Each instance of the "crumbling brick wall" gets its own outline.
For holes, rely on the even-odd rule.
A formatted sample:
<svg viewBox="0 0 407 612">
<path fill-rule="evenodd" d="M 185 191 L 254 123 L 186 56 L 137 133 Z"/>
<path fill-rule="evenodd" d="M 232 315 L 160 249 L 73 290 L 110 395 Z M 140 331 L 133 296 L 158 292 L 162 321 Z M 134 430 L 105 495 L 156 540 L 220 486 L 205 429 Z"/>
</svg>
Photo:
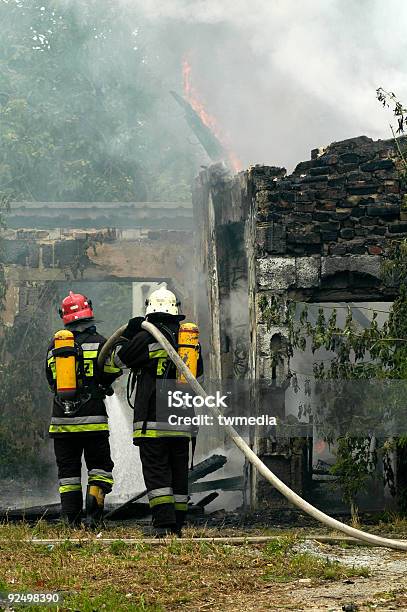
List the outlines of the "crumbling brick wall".
<svg viewBox="0 0 407 612">
<path fill-rule="evenodd" d="M 403 206 L 403 190 L 398 170 L 393 141 L 373 141 L 365 136 L 331 144 L 321 153 L 313 150 L 311 160 L 299 163 L 292 174 L 287 176 L 284 169 L 257 166 L 250 170 L 248 178 L 252 183 L 257 212 L 259 251 L 283 255 L 309 255 L 382 254 L 387 239 L 407 233 L 407 222 L 404 217 Z"/>
<path fill-rule="evenodd" d="M 288 175 L 283 167 L 255 166 L 233 178 L 218 164 L 202 172 L 196 182 L 193 197 L 195 222 L 203 231 L 197 235 L 197 273 L 207 278 L 208 311 L 197 311 L 211 335 L 212 346 L 208 356 L 219 378 L 232 376 L 236 368 L 230 369 L 231 353 L 239 340 L 240 353 L 247 355 L 247 365 L 244 369 L 244 376 L 251 381 L 273 380 L 273 394 L 283 391 L 287 378 L 287 362 L 275 367 L 272 353 L 274 341 L 286 335 L 284 327 L 268 327 L 263 317 L 260 301 L 281 298 L 282 303 L 288 299 L 308 301 L 364 301 L 393 299 L 396 290 L 382 282 L 381 263 L 384 252 L 392 240 L 407 235 L 406 189 L 398 169 L 399 159 L 394 141 L 375 141 L 364 136 L 330 144 L 326 149 L 312 151 L 310 160 L 299 163 L 292 174 Z M 286 439 L 277 444 L 255 439 L 252 445 L 269 466 L 278 461 L 278 468 L 291 476 L 290 484 L 301 493 L 301 453 L 293 450 Z M 239 271 L 239 295 L 247 294 L 248 310 L 239 320 L 239 328 L 230 319 L 230 304 L 233 299 L 233 291 L 228 279 L 234 277 L 238 266 Z M 275 401 L 262 385 L 255 385 L 252 406 L 260 415 L 264 404 Z M 256 505 L 267 496 L 269 489 L 258 484 L 256 474 L 252 472 L 250 484 L 252 505 Z M 235 236 L 232 249 L 225 238 L 226 234 Z M 285 461 L 291 465 L 285 469 L 280 464 Z"/>
</svg>

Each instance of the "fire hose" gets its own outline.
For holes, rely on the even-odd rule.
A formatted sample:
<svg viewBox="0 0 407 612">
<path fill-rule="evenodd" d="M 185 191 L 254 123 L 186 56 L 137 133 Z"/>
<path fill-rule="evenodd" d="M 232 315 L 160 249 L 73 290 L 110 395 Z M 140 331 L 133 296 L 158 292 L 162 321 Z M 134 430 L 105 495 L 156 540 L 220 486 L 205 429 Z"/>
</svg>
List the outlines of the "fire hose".
<svg viewBox="0 0 407 612">
<path fill-rule="evenodd" d="M 313 518 L 328 527 L 375 546 L 381 546 L 403 551 L 407 551 L 407 541 L 397 540 L 382 537 L 359 530 L 333 518 L 313 506 L 292 490 L 273 473 L 260 459 L 232 426 L 228 424 L 223 424 L 224 429 L 233 442 L 243 453 L 247 459 L 265 479 L 283 495 L 288 501 Z M 152 323 L 145 321 L 141 324 L 143 329 L 150 333 L 163 348 L 178 369 L 182 373 L 193 390 L 196 394 L 206 398 L 207 394 L 179 356 L 177 352 L 165 337 Z M 109 339 L 102 348 L 98 361 L 99 367 L 103 366 L 105 360 L 112 348 L 119 340 L 126 326 L 121 326 Z M 215 407 L 207 407 L 217 420 L 223 414 Z"/>
</svg>

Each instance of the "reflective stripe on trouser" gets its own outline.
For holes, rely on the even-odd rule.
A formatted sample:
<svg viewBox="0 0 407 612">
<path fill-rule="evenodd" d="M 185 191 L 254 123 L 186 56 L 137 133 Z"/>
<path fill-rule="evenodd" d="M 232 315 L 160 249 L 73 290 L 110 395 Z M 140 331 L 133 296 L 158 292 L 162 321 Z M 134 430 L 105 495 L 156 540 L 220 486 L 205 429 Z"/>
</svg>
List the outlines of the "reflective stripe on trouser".
<svg viewBox="0 0 407 612">
<path fill-rule="evenodd" d="M 114 482 L 112 473 L 104 470 L 95 468 L 88 471 L 88 482 L 90 486 L 92 484 L 97 485 L 101 485 L 107 493 L 107 489 L 111 490 L 113 486 Z"/>
<path fill-rule="evenodd" d="M 160 487 L 162 488 L 155 489 L 148 491 L 148 496 L 150 508 L 153 508 L 158 505 L 163 504 L 174 504 L 174 500 L 173 491 L 171 487 Z"/>
<path fill-rule="evenodd" d="M 72 516 L 77 517 L 81 515 L 83 502 L 82 498 L 81 479 L 82 458 L 83 454 L 89 473 L 110 479 L 113 468 L 113 463 L 111 459 L 109 441 L 108 437 L 104 433 L 92 436 L 62 436 L 53 438 L 54 446 L 58 469 L 59 486 L 64 488 L 61 492 L 62 515 L 71 519 Z M 112 485 L 103 479 L 94 483 L 106 493 L 110 492 Z"/>
<path fill-rule="evenodd" d="M 60 494 L 65 493 L 76 491 L 82 491 L 81 481 L 81 477 L 70 477 L 64 478 L 59 479 L 59 490 Z"/>
<path fill-rule="evenodd" d="M 174 494 L 174 502 L 175 510 L 178 511 L 186 512 L 188 508 L 188 495 L 186 495 Z"/>
<path fill-rule="evenodd" d="M 92 415 L 94 416 L 70 417 L 52 417 L 49 429 L 49 433 L 74 433 L 89 432 L 108 431 L 109 429 L 107 415 Z"/>
<path fill-rule="evenodd" d="M 152 438 L 144 437 L 140 439 L 139 447 L 144 479 L 148 493 L 149 501 L 152 513 L 154 527 L 176 526 L 181 528 L 187 511 L 189 440 L 186 436 L 178 438 L 164 437 Z"/>
<path fill-rule="evenodd" d="M 143 431 L 144 422 L 140 421 L 134 422 L 133 438 L 141 438 L 145 437 L 150 438 L 173 437 L 185 437 L 189 439 L 191 438 L 191 426 L 172 425 L 166 421 L 161 422 L 151 421 L 147 421 L 145 431 Z"/>
</svg>

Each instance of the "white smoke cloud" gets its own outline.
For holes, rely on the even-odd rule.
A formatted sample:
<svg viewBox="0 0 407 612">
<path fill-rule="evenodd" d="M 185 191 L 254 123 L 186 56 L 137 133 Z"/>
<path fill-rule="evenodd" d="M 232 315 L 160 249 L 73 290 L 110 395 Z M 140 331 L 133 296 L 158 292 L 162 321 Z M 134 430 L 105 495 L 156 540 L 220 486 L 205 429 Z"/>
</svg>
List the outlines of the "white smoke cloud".
<svg viewBox="0 0 407 612">
<path fill-rule="evenodd" d="M 391 116 L 383 111 L 375 98 L 375 88 L 382 86 L 396 92 L 407 104 L 407 86 L 405 75 L 407 64 L 407 3 L 402 0 L 266 0 L 122 0 L 138 10 L 157 32 L 156 45 L 166 64 L 173 55 L 173 71 L 182 54 L 187 54 L 192 64 L 194 82 L 211 112 L 215 115 L 244 165 L 262 162 L 292 166 L 298 161 L 308 158 L 310 149 L 333 141 L 364 134 L 376 138 L 390 136 L 388 125 Z"/>
</svg>

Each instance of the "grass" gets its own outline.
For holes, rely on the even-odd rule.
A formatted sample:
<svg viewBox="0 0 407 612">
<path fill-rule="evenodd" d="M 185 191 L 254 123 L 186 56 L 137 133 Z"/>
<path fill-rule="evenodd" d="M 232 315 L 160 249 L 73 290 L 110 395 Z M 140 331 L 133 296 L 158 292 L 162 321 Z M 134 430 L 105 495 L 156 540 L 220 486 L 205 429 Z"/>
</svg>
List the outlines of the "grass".
<svg viewBox="0 0 407 612">
<path fill-rule="evenodd" d="M 297 579 L 336 580 L 341 580 L 353 577 L 369 577 L 369 572 L 366 568 L 356 567 L 350 567 L 328 558 L 322 558 L 307 552 L 297 552 L 295 545 L 296 541 L 292 538 L 282 538 L 282 539 L 269 542 L 264 548 L 264 554 L 269 561 L 267 569 L 263 577 L 266 581 L 287 582 Z"/>
<path fill-rule="evenodd" d="M 190 526 L 184 530 L 185 536 L 189 538 L 200 537 L 214 538 L 219 537 L 236 537 L 267 536 L 295 538 L 310 537 L 314 534 L 329 535 L 343 535 L 339 532 L 336 532 L 322 526 L 314 530 L 300 527 L 292 528 L 265 527 L 259 528 L 245 527 L 209 527 L 204 526 Z M 18 541 L 29 539 L 84 539 L 95 538 L 96 534 L 84 529 L 73 529 L 61 524 L 50 524 L 44 521 L 39 521 L 34 525 L 24 522 L 12 523 L 0 522 L 0 540 L 13 538 Z M 122 541 L 126 539 L 139 539 L 146 537 L 140 527 L 123 522 L 118 524 L 110 524 L 102 533 L 102 537 Z"/>
<path fill-rule="evenodd" d="M 407 517 L 394 512 L 387 512 L 382 515 L 379 523 L 379 527 L 386 532 L 390 534 L 394 534 L 401 535 L 406 537 L 407 533 Z"/>
<path fill-rule="evenodd" d="M 274 598 L 282 608 L 288 595 L 282 584 L 309 577 L 316 583 L 366 575 L 366 570 L 352 568 L 296 550 L 296 535 L 280 538 L 265 545 L 251 545 L 235 546 L 202 542 L 187 542 L 176 539 L 160 547 L 142 543 L 127 545 L 122 538 L 140 536 L 139 531 L 122 528 L 115 530 L 116 540 L 105 546 L 95 537 L 89 542 L 71 542 L 69 538 L 89 538 L 89 533 L 39 523 L 33 529 L 26 525 L 0 525 L 0 589 L 11 591 L 61 592 L 65 600 L 59 611 L 79 610 L 83 612 L 98 610 L 132 611 L 191 610 L 232 610 L 247 609 L 242 602 L 238 608 L 237 601 L 255 603 L 260 593 L 271 604 Z M 48 539 L 59 537 L 67 539 L 60 545 L 34 545 L 23 540 L 34 537 Z M 105 532 L 106 537 L 112 537 L 111 532 Z M 270 583 L 276 586 L 271 591 Z M 25 610 L 36 609 L 25 606 Z"/>
</svg>

